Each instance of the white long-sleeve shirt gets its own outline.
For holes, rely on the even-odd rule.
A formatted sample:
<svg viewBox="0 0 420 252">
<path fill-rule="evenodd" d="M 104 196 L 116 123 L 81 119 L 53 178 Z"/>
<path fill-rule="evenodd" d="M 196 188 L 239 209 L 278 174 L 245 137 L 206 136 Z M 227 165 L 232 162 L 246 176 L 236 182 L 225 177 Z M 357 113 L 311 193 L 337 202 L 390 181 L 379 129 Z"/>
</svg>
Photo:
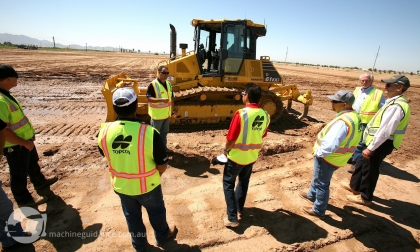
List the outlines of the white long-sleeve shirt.
<svg viewBox="0 0 420 252">
<path fill-rule="evenodd" d="M 363 102 L 369 93 L 373 88 L 373 86 L 371 86 L 365 89 L 363 88 L 360 89 L 360 93 L 355 101 L 352 106 L 354 110 L 360 113 L 360 109 L 362 105 Z M 384 95 L 382 94 L 380 99 L 379 108 L 381 108 L 386 102 Z"/>
<path fill-rule="evenodd" d="M 384 111 L 380 125 L 372 141 L 367 148 L 371 151 L 375 150 L 383 143 L 388 139 L 393 140 L 392 134 L 394 133 L 398 125 L 404 116 L 404 112 L 401 107 L 396 104 L 390 106 Z M 399 95 L 386 100 L 386 105 L 394 100 L 398 98 L 403 95 Z"/>
<path fill-rule="evenodd" d="M 337 120 L 330 128 L 329 130 L 322 140 L 320 144 L 320 146 L 314 153 L 315 156 L 324 158 L 333 153 L 336 152 L 339 147 L 341 143 L 346 137 L 347 133 L 349 129 L 348 127 L 343 120 Z"/>
</svg>

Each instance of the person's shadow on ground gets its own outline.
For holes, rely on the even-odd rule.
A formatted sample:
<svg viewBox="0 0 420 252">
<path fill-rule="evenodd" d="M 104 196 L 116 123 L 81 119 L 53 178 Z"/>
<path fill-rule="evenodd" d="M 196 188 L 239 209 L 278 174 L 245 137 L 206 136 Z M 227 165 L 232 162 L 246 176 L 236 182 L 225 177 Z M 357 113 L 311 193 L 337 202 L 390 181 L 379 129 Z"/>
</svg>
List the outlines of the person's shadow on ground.
<svg viewBox="0 0 420 252">
<path fill-rule="evenodd" d="M 420 248 L 419 244 L 412 235 L 412 233 L 393 222 L 387 219 L 365 211 L 361 209 L 350 206 L 346 206 L 342 209 L 329 205 L 328 210 L 338 215 L 343 220 L 339 221 L 329 217 L 324 220 L 329 225 L 334 226 L 342 230 L 350 229 L 355 239 L 361 242 L 366 247 L 374 249 L 376 251 L 416 251 L 416 249 Z"/>
<path fill-rule="evenodd" d="M 420 179 L 418 178 L 414 175 L 406 171 L 400 169 L 384 161 L 383 161 L 380 168 L 380 174 L 385 175 L 386 175 L 399 179 L 414 182 L 420 182 Z"/>
<path fill-rule="evenodd" d="M 388 215 L 394 221 L 404 225 L 409 226 L 415 229 L 420 230 L 420 217 L 419 219 L 420 211 L 420 206 L 409 202 L 399 201 L 401 200 L 393 199 L 386 200 L 376 197 L 374 197 L 375 204 L 371 208 L 377 211 Z"/>
<path fill-rule="evenodd" d="M 235 233 L 242 234 L 251 226 L 259 226 L 264 228 L 279 242 L 287 244 L 300 243 L 327 237 L 328 233 L 325 229 L 321 228 L 312 221 L 306 218 L 284 209 L 280 209 L 269 211 L 254 207 L 249 208 L 244 208 L 239 227 L 232 229 Z"/>
<path fill-rule="evenodd" d="M 57 251 L 75 251 L 81 248 L 83 244 L 87 244 L 93 242 L 99 237 L 102 224 L 98 223 L 92 225 L 85 228 L 83 228 L 82 221 L 79 212 L 71 205 L 66 204 L 62 198 L 56 195 L 48 188 L 37 193 L 48 198 L 46 211 L 47 217 L 47 222 L 46 231 L 47 235 L 42 238 L 52 243 Z"/>
<path fill-rule="evenodd" d="M 210 167 L 210 161 L 206 157 L 199 155 L 186 156 L 182 154 L 178 153 L 174 153 L 171 160 L 169 161 L 169 165 L 173 167 L 178 169 L 185 170 L 184 174 L 188 176 L 195 177 L 207 178 L 209 176 L 203 174 L 207 172 L 215 175 L 221 172 L 217 169 Z"/>
</svg>

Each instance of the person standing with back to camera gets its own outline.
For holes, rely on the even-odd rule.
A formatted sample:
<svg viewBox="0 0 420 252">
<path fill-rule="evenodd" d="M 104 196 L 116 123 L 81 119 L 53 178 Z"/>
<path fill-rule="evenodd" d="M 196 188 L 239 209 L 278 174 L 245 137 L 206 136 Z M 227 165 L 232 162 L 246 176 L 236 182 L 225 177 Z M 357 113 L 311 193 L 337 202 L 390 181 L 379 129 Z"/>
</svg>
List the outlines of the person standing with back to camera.
<svg viewBox="0 0 420 252">
<path fill-rule="evenodd" d="M 227 135 L 224 153 L 228 159 L 223 172 L 223 186 L 227 210 L 227 218 L 224 222 L 225 226 L 234 228 L 239 226 L 238 213 L 241 215 L 243 211 L 248 189 L 250 178 L 252 172 L 253 164 L 257 161 L 259 152 L 261 151 L 262 140 L 267 134 L 268 127 L 270 122 L 270 118 L 267 112 L 258 105 L 262 92 L 260 86 L 254 83 L 250 83 L 242 93 L 242 100 L 246 107 L 237 111 L 232 119 Z M 235 190 L 235 182 L 238 176 L 239 180 Z"/>
<path fill-rule="evenodd" d="M 170 119 L 171 115 L 176 112 L 174 105 L 172 87 L 171 83 L 167 79 L 169 74 L 167 66 L 158 66 L 158 76 L 148 87 L 146 95 L 148 102 L 148 113 L 151 118 L 149 124 L 158 130 L 163 141 L 167 152 L 169 153 L 173 153 L 173 151 L 167 148 L 167 134 L 169 133 Z"/>
<path fill-rule="evenodd" d="M 132 239 L 132 244 L 136 251 L 143 251 L 147 242 L 145 235 L 146 229 L 142 220 L 142 207 L 146 208 L 150 223 L 153 228 L 157 245 L 160 246 L 178 232 L 174 224 L 171 229 L 167 224 L 166 210 L 163 198 L 161 183 L 161 176 L 167 169 L 168 158 L 162 141 L 157 130 L 149 125 L 141 123 L 136 117 L 137 101 L 137 95 L 131 87 L 124 87 L 116 90 L 113 94 L 113 108 L 118 116 L 116 121 L 102 124 L 98 138 L 98 144 L 100 153 L 107 158 L 109 165 L 109 171 L 114 192 L 120 197 L 122 208 Z"/>
</svg>

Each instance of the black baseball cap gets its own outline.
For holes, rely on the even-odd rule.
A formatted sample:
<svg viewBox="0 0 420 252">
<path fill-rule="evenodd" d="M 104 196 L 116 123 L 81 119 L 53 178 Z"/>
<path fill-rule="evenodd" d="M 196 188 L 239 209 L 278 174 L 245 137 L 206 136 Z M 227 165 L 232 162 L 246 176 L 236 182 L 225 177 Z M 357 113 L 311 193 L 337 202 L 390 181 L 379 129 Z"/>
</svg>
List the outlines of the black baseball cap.
<svg viewBox="0 0 420 252">
<path fill-rule="evenodd" d="M 18 78 L 22 75 L 20 73 L 16 72 L 12 66 L 3 64 L 0 64 L 0 79 L 6 79 L 4 78 L 14 77 Z"/>
<path fill-rule="evenodd" d="M 381 81 L 385 83 L 392 83 L 390 84 L 396 83 L 400 84 L 408 88 L 409 86 L 410 88 L 410 83 L 409 79 L 405 76 L 401 75 L 395 75 L 388 79 L 382 79 Z"/>
</svg>

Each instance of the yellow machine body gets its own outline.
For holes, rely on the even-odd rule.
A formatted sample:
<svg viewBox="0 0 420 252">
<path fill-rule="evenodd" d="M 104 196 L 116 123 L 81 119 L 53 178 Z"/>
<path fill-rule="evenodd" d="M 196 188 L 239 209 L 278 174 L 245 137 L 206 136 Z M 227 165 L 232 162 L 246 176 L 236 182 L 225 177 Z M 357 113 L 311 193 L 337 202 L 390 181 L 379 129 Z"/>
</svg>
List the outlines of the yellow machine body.
<svg viewBox="0 0 420 252">
<path fill-rule="evenodd" d="M 240 95 L 248 83 L 257 83 L 263 91 L 259 105 L 270 114 L 274 123 L 283 113 L 283 101 L 287 101 L 287 109 L 291 109 L 292 101 L 304 104 L 304 109 L 299 118 L 304 118 L 308 114 L 309 106 L 314 102 L 310 91 L 301 94 L 295 84 L 285 84 L 268 56 L 262 56 L 256 60 L 256 39 L 265 35 L 266 29 L 262 24 L 256 24 L 249 20 L 203 20 L 193 19 L 192 24 L 195 28 L 194 39 L 195 43 L 194 50 L 187 52 L 187 44 L 180 44 L 181 54 L 176 56 L 176 36 L 175 29 L 171 24 L 171 51 L 170 58 L 161 62 L 157 66 L 164 65 L 168 67 L 169 74 L 168 79 L 171 83 L 174 94 L 174 103 L 177 113 L 171 119 L 171 123 L 175 125 L 212 124 L 229 122 L 236 111 L 244 106 Z M 147 87 L 139 87 L 138 81 L 122 73 L 107 80 L 102 91 L 107 102 L 108 112 L 107 121 L 113 121 L 116 117 L 112 107 L 112 93 L 118 88 L 124 86 L 132 86 L 138 94 L 138 106 L 137 113 L 139 118 L 148 122 L 148 107 L 146 95 Z"/>
</svg>

